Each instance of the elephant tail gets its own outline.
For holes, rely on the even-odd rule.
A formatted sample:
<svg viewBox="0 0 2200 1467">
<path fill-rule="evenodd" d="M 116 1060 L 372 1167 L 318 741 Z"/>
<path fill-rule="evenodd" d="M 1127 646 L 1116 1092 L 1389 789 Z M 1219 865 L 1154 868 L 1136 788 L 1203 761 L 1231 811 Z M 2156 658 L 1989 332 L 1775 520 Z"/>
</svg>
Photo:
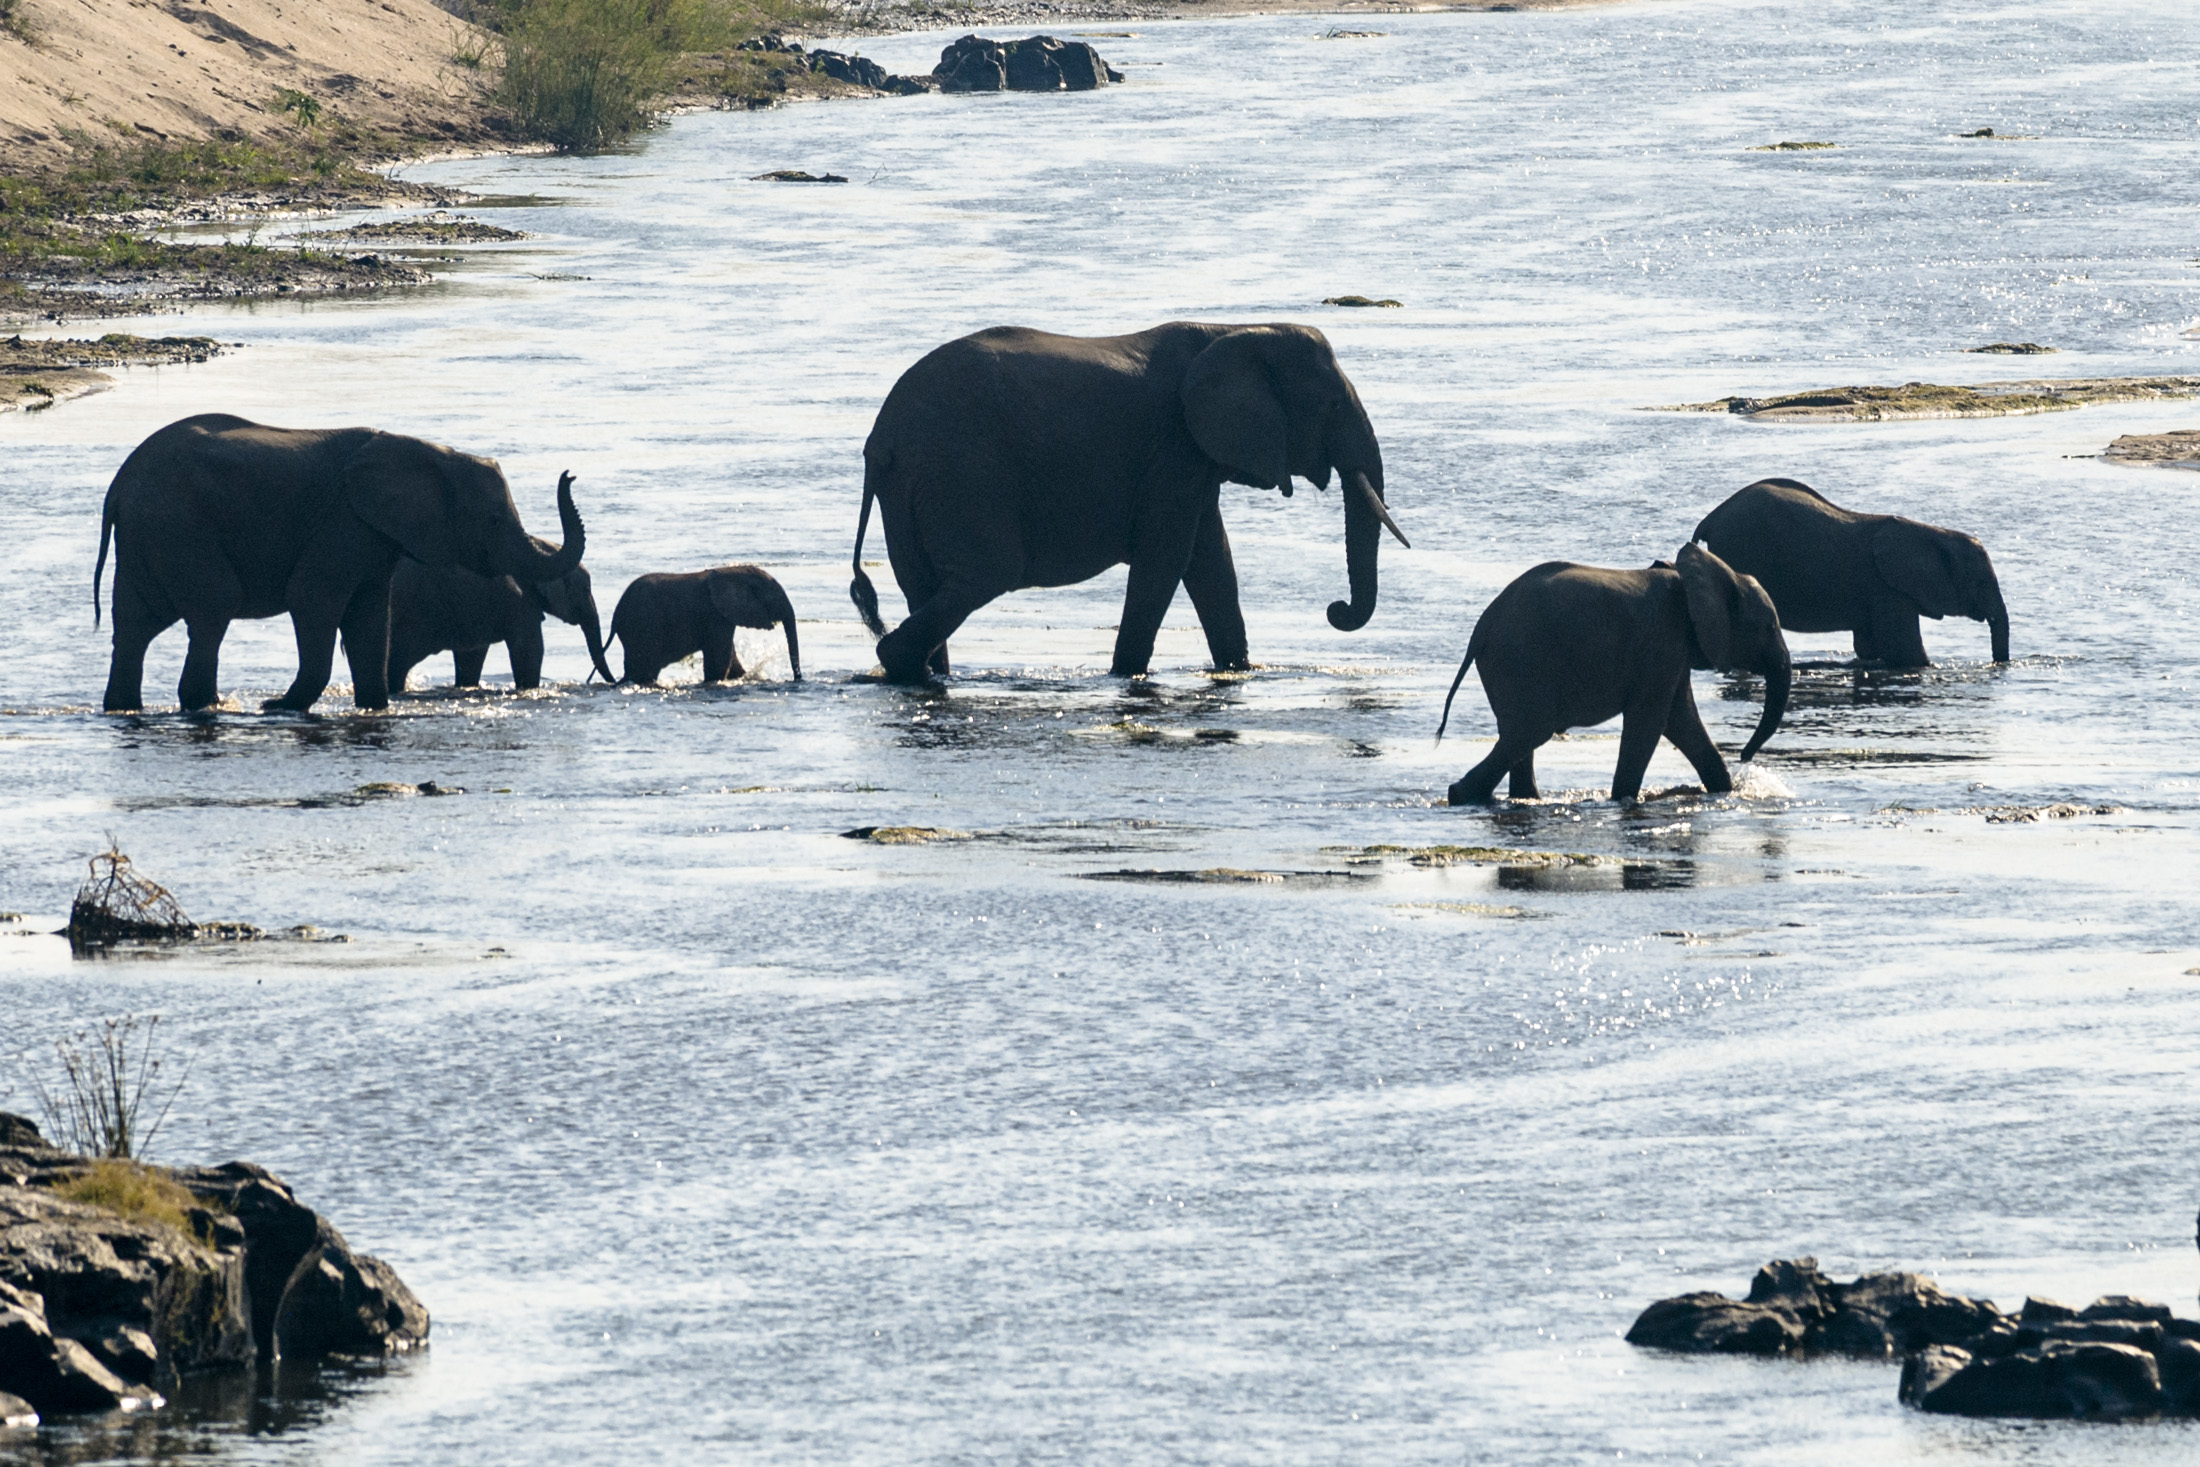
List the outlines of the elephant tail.
<svg viewBox="0 0 2200 1467">
<path fill-rule="evenodd" d="M 113 492 L 111 488 L 103 506 L 101 539 L 95 567 L 93 598 L 95 629 L 101 624 L 100 591 L 104 568 L 107 559 L 115 521 Z"/>
<path fill-rule="evenodd" d="M 879 613 L 876 591 L 862 564 L 862 549 L 874 500 L 877 496 L 877 482 L 882 472 L 879 463 L 866 452 L 864 490 L 852 560 L 853 576 L 850 588 L 851 598 L 867 628 L 875 638 L 883 637 L 888 633 Z"/>
<path fill-rule="evenodd" d="M 1442 718 L 1436 738 L 1439 743 L 1448 724 L 1449 714 L 1457 692 L 1469 668 L 1479 656 L 1484 646 L 1484 624 L 1478 621 L 1476 628 L 1470 639 L 1469 646 L 1447 694 Z"/>
</svg>

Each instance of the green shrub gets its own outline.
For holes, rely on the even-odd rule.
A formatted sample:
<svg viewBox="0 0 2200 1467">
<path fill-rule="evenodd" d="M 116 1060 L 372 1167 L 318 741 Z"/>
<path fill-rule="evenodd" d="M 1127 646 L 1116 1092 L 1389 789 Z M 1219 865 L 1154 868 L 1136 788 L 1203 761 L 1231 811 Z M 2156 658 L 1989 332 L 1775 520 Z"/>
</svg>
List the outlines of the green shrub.
<svg viewBox="0 0 2200 1467">
<path fill-rule="evenodd" d="M 498 95 L 522 130 L 566 150 L 596 148 L 632 132 L 647 121 L 649 105 L 666 89 L 675 60 L 688 51 L 708 48 L 723 35 L 724 11 L 709 0 L 511 0 L 501 14 L 505 59 Z"/>
</svg>

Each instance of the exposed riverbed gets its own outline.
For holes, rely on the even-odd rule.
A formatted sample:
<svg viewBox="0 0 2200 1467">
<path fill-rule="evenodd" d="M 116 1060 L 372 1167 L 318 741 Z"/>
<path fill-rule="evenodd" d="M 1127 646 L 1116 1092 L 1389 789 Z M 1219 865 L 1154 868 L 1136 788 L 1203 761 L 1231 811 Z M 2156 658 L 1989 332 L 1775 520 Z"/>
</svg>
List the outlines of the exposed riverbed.
<svg viewBox="0 0 2200 1467">
<path fill-rule="evenodd" d="M 2185 1462 L 2200 1446 L 2191 1425 L 2097 1428 L 1940 1421 L 1898 1407 L 1893 1366 L 1656 1358 L 1618 1338 L 1644 1303 L 1810 1251 L 1830 1273 L 1913 1267 L 1964 1293 L 2145 1294 L 2193 1310 L 2200 744 L 2187 480 L 2091 458 L 2115 437 L 2200 427 L 2200 404 L 2130 402 L 2022 418 L 1800 426 L 1638 409 L 1850 382 L 1977 382 L 2013 374 L 1968 346 L 2036 341 L 2040 376 L 2196 373 L 2192 79 L 2200 16 L 2149 3 L 1678 4 L 1380 19 L 1386 36 L 1323 40 L 1319 17 L 1126 25 L 1097 44 L 1129 83 L 1074 96 L 920 97 L 683 117 L 622 156 L 445 161 L 407 175 L 490 198 L 467 215 L 526 234 L 383 299 L 199 310 L 116 328 L 246 343 L 202 365 L 130 369 L 114 390 L 1 422 L 0 905 L 50 930 L 108 834 L 198 916 L 347 933 L 350 943 L 245 943 L 88 963 L 47 936 L 0 936 L 0 1047 L 26 1057 L 96 1015 L 156 1011 L 194 1065 L 161 1151 L 174 1160 L 260 1159 L 396 1266 L 436 1317 L 431 1352 L 258 1407 L 197 1400 L 115 1435 L 71 1427 L 0 1461 L 205 1450 L 221 1461 L 1290 1462 Z M 105 482 L 152 428 L 210 409 L 292 426 L 368 422 L 499 456 L 532 528 L 555 536 L 555 476 L 573 469 L 604 613 L 634 574 L 753 559 L 776 572 L 804 617 L 801 685 L 776 635 L 742 634 L 752 682 L 698 691 L 586 688 L 579 634 L 552 623 L 543 692 L 415 696 L 384 715 L 105 718 L 89 584 Z M 1104 677 L 1123 577 L 996 601 L 955 639 L 956 681 L 929 693 L 853 681 L 874 659 L 845 596 L 864 433 L 894 376 L 938 341 L 1002 321 L 1097 334 L 1178 318 L 1312 321 L 1329 333 L 1384 439 L 1391 504 L 1417 549 L 1386 548 L 1375 620 L 1347 637 L 1321 613 L 1345 588 L 1337 497 L 1224 491 L 1258 673 L 1217 680 L 1181 597 L 1144 683 Z M 1783 731 L 1733 798 L 1607 803 L 1616 726 L 1548 747 L 1541 803 L 1454 812 L 1440 802 L 1493 730 L 1471 677 L 1442 747 L 1430 735 L 1475 614 L 1517 572 L 1552 557 L 1631 566 L 1670 556 L 1710 506 L 1763 475 L 1978 534 L 2001 570 L 2017 661 L 1991 666 L 1982 625 L 1927 622 L 1927 673 L 1804 672 Z M 295 664 L 287 622 L 232 628 L 223 685 L 245 707 L 284 688 Z M 1698 701 L 1730 754 L 1755 720 L 1748 692 L 1701 674 Z M 865 40 L 891 71 L 925 70 L 949 35 Z M 184 644 L 171 632 L 148 659 L 147 695 L 171 704 Z M 365 785 L 432 781 L 457 798 L 348 798 Z M 849 840 L 860 827 L 928 827 L 970 839 Z M 846 175 L 845 187 L 752 182 L 777 167 Z M 1846 637 L 1796 637 L 1803 662 L 1845 661 Z M 1648 787 L 1692 777 L 1668 746 Z"/>
</svg>

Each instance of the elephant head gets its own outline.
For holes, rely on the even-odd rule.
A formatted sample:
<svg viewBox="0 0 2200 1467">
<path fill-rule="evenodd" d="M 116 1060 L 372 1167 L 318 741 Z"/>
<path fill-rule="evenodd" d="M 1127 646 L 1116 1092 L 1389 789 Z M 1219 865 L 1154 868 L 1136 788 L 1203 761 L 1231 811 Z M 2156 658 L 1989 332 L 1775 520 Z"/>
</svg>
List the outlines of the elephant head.
<svg viewBox="0 0 2200 1467">
<path fill-rule="evenodd" d="M 801 675 L 796 618 L 787 595 L 775 578 L 756 566 L 732 566 L 708 571 L 706 581 L 711 601 L 717 613 L 740 628 L 767 629 L 779 624 L 784 626 L 792 676 L 800 681 Z"/>
<path fill-rule="evenodd" d="M 583 631 L 595 673 L 608 683 L 617 682 L 607 667 L 598 609 L 593 597 L 591 579 L 585 566 L 578 566 L 562 578 L 526 585 L 526 595 L 539 609 L 569 624 L 578 625 Z M 553 555 L 556 549 L 535 538 L 537 549 Z"/>
<path fill-rule="evenodd" d="M 1383 528 L 1408 545 L 1386 508 L 1380 447 L 1364 409 L 1322 332 L 1301 325 L 1249 326 L 1220 336 L 1194 358 L 1179 389 L 1186 425 L 1196 443 L 1229 481 L 1290 494 L 1293 474 L 1326 489 L 1333 469 L 1345 488 L 1345 537 L 1350 600 L 1330 603 L 1327 618 L 1337 630 L 1356 631 L 1371 619 L 1378 595 L 1377 546 Z"/>
<path fill-rule="evenodd" d="M 527 533 L 497 463 L 408 437 L 373 432 L 343 467 L 343 493 L 357 516 L 417 560 L 432 566 L 454 565 L 491 577 L 509 575 L 524 586 L 563 579 L 581 564 L 586 534 L 571 495 L 572 473 L 561 474 L 557 494 L 564 544 L 551 547 Z"/>
<path fill-rule="evenodd" d="M 1723 671 L 1748 670 L 1766 677 L 1765 705 L 1758 726 L 1738 758 L 1750 762 L 1779 725 L 1791 688 L 1791 661 L 1773 602 L 1755 578 L 1737 573 L 1710 551 L 1691 541 L 1676 555 L 1675 568 L 1681 577 L 1692 634 L 1703 659 L 1694 665 Z"/>
<path fill-rule="evenodd" d="M 1991 561 L 1981 542 L 1969 535 L 1893 516 L 1877 527 L 1871 538 L 1875 571 L 1888 586 L 1914 602 L 1920 614 L 1936 619 L 1954 614 L 1988 623 L 1994 662 L 2009 661 L 2008 614 Z"/>
</svg>

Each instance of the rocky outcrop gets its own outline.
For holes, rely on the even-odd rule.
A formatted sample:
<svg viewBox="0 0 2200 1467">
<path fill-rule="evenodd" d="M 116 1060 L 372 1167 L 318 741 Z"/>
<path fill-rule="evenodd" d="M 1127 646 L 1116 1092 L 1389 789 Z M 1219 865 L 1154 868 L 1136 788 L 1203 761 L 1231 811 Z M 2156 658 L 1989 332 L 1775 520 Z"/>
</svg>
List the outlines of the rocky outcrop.
<svg viewBox="0 0 2200 1467">
<path fill-rule="evenodd" d="M 92 1163 L 46 1145 L 32 1122 L 0 1113 L 0 1407 L 12 1394 L 40 1414 L 152 1407 L 189 1372 L 324 1355 L 381 1356 L 425 1344 L 430 1316 L 386 1262 L 352 1251 L 342 1235 L 265 1169 L 243 1162 L 162 1172 L 163 1184 L 197 1205 L 133 1218 L 55 1192 L 85 1176 Z"/>
<path fill-rule="evenodd" d="M 1109 66 L 1088 43 L 1076 41 L 1065 42 L 1044 34 L 1013 41 L 996 41 L 969 34 L 947 46 L 932 74 L 944 93 L 1087 90 L 1125 79 Z"/>
<path fill-rule="evenodd" d="M 1710 1291 L 1654 1302 L 1637 1320 L 1626 1337 L 1633 1344 L 1691 1353 L 1798 1355 L 1829 1353 L 1881 1358 L 1934 1344 L 1969 1339 L 2003 1318 L 1992 1303 L 1950 1296 L 1921 1276 L 1907 1273 L 1868 1275 L 1844 1285 L 1828 1278 L 1807 1258 L 1769 1263 L 1755 1275 L 1746 1299 L 1740 1302 Z"/>
<path fill-rule="evenodd" d="M 1766 1355 L 1840 1354 L 1870 1358 L 1903 1357 L 1899 1398 L 1920 1410 L 1948 1414 L 2050 1418 L 2124 1419 L 2157 1415 L 2200 1415 L 2200 1321 L 2175 1318 L 2166 1306 L 2110 1295 L 2081 1310 L 2034 1298 L 2016 1315 L 2006 1315 L 1990 1302 L 1951 1296 L 1917 1274 L 1869 1274 L 1845 1285 L 1829 1279 L 1806 1258 L 1769 1263 L 1757 1273 L 1745 1301 L 1706 1291 L 1658 1301 L 1643 1311 L 1625 1337 L 1633 1344 L 1682 1352 Z"/>
<path fill-rule="evenodd" d="M 841 53 L 825 49 L 806 50 L 800 42 L 787 42 L 776 35 L 754 38 L 742 44 L 739 50 L 781 54 L 797 59 L 805 69 L 843 83 L 893 95 L 910 95 L 931 90 L 929 79 L 891 74 L 878 62 L 850 53 Z"/>
</svg>

